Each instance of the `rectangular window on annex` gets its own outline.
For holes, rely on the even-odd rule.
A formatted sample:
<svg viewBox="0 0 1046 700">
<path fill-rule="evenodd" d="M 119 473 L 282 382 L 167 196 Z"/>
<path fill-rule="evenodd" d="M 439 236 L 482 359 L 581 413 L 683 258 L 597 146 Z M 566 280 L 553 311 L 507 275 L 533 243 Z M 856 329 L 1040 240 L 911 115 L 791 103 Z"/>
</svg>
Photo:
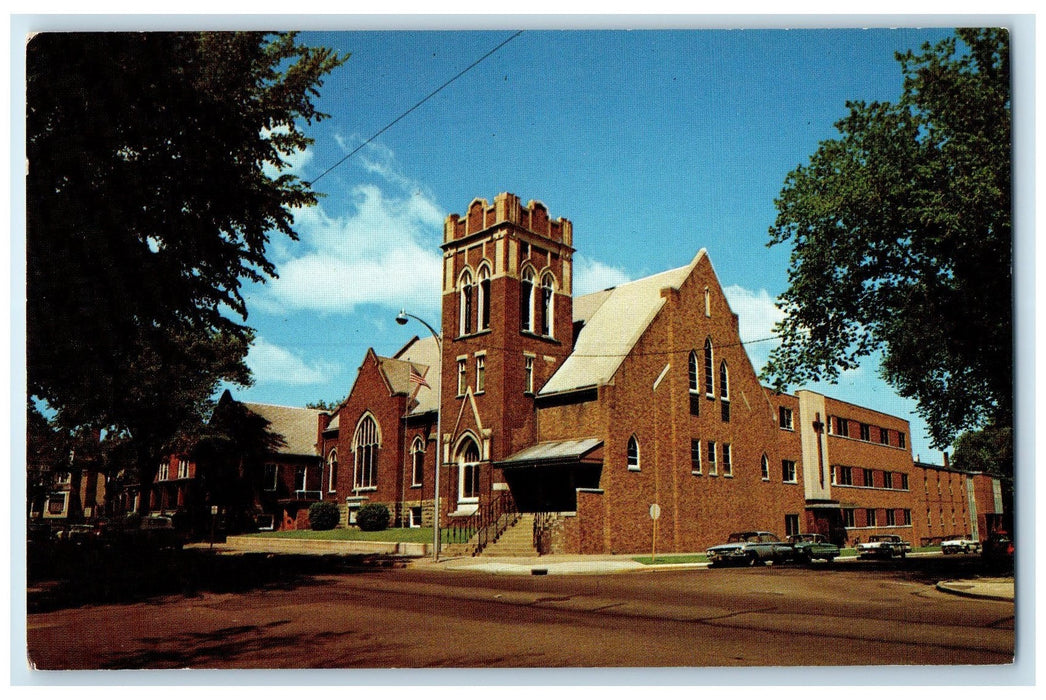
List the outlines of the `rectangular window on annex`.
<svg viewBox="0 0 1046 700">
<path fill-rule="evenodd" d="M 790 483 L 794 483 L 797 481 L 796 472 L 796 463 L 792 460 L 782 460 L 782 481 Z"/>
<path fill-rule="evenodd" d="M 860 439 L 863 441 L 871 441 L 871 427 L 867 424 L 862 423 L 860 426 Z"/>
<path fill-rule="evenodd" d="M 799 514 L 785 514 L 785 535 L 788 536 L 800 534 L 799 518 Z"/>
<path fill-rule="evenodd" d="M 781 429 L 788 430 L 793 430 L 793 410 L 785 407 L 779 407 L 779 425 Z"/>
<path fill-rule="evenodd" d="M 852 528 L 856 526 L 855 511 L 853 508 L 844 508 L 843 511 L 843 521 L 844 527 Z"/>
<path fill-rule="evenodd" d="M 701 474 L 702 468 L 701 441 L 697 439 L 691 439 L 691 468 L 693 474 Z"/>
<path fill-rule="evenodd" d="M 866 509 L 866 525 L 870 527 L 877 525 L 877 514 L 875 509 Z"/>
</svg>

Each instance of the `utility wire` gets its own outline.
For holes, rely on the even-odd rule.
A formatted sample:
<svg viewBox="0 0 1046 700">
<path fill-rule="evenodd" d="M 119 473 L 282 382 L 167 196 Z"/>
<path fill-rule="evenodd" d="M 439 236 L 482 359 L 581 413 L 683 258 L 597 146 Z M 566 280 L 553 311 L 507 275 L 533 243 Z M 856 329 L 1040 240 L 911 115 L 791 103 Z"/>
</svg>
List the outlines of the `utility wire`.
<svg viewBox="0 0 1046 700">
<path fill-rule="evenodd" d="M 437 94 L 489 57 L 523 33 L 522 29 L 509 37 L 445 82 L 396 118 L 310 182 L 306 182 L 307 186 L 312 187 L 322 178 L 357 153 L 382 134 Z"/>
</svg>

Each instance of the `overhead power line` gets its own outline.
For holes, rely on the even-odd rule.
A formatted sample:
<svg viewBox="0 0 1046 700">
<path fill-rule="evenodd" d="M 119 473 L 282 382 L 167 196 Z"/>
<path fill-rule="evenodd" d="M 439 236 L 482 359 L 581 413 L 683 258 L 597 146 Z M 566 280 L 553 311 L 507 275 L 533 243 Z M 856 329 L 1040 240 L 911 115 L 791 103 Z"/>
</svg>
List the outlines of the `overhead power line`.
<svg viewBox="0 0 1046 700">
<path fill-rule="evenodd" d="M 519 30 L 438 87 L 393 120 L 311 181 L 306 183 L 310 187 L 314 186 L 319 180 L 357 153 L 382 134 L 437 94 L 523 33 L 523 30 Z"/>
</svg>

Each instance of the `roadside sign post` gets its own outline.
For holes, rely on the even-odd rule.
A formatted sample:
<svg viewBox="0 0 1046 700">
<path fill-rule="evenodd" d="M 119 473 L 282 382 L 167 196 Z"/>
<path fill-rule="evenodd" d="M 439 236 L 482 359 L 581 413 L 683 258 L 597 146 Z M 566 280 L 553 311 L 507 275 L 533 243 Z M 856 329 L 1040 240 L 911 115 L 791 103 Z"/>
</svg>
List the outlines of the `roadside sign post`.
<svg viewBox="0 0 1046 700">
<path fill-rule="evenodd" d="M 212 504 L 211 509 L 212 522 L 209 548 L 213 548 L 215 538 L 215 534 L 216 522 L 218 511 L 218 506 Z"/>
<path fill-rule="evenodd" d="M 650 516 L 653 522 L 652 535 L 652 565 L 656 560 L 656 542 L 657 536 L 658 522 L 661 512 L 660 504 L 655 503 L 650 506 Z"/>
</svg>

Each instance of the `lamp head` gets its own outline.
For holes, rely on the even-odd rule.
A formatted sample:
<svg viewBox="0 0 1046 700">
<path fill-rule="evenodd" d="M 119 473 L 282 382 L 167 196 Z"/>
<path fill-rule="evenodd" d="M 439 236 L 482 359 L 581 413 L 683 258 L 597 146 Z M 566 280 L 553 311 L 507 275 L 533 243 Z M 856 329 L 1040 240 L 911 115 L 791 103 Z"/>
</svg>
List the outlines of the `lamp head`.
<svg viewBox="0 0 1046 700">
<path fill-rule="evenodd" d="M 396 322 L 400 325 L 405 325 L 408 323 L 408 319 L 406 315 L 404 310 L 400 310 L 402 311 L 396 316 Z"/>
</svg>

